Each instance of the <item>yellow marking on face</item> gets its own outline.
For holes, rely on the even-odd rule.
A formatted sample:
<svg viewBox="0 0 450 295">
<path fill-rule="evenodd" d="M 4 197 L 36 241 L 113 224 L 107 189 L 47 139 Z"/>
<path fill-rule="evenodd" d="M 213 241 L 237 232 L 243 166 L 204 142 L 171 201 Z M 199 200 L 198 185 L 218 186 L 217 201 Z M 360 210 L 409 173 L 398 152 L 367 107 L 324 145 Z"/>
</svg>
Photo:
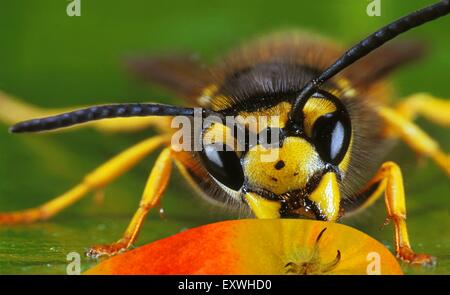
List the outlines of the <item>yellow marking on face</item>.
<svg viewBox="0 0 450 295">
<path fill-rule="evenodd" d="M 246 126 L 250 132 L 256 135 L 269 127 L 276 128 L 283 128 L 288 120 L 288 115 L 292 105 L 286 102 L 283 102 L 270 108 L 256 112 L 241 112 L 235 117 L 236 123 Z M 203 140 L 204 144 L 211 144 L 223 142 L 227 142 L 230 147 L 234 147 L 236 151 L 242 151 L 242 147 L 238 149 L 236 146 L 238 142 L 236 139 L 237 134 L 233 134 L 230 128 L 220 123 L 214 123 L 203 133 Z"/>
<path fill-rule="evenodd" d="M 253 129 L 252 131 L 258 133 L 268 127 L 272 127 L 283 128 L 285 127 L 288 120 L 289 113 L 291 109 L 292 105 L 287 102 L 282 102 L 269 108 L 255 112 L 241 112 L 238 114 L 244 118 L 247 118 L 253 116 L 257 118 L 261 116 L 267 118 L 267 120 L 258 120 L 257 130 Z"/>
<path fill-rule="evenodd" d="M 220 123 L 214 123 L 203 133 L 203 143 L 204 145 L 224 143 L 234 150 L 236 151 L 242 149 L 238 149 L 236 145 L 238 143 L 234 137 L 230 128 Z"/>
<path fill-rule="evenodd" d="M 304 122 L 304 129 L 307 135 L 310 136 L 312 135 L 312 129 L 314 124 L 318 118 L 326 114 L 336 111 L 336 107 L 334 103 L 329 100 L 322 98 L 315 98 L 313 97 L 308 100 L 305 105 L 303 109 L 304 117 L 305 117 Z"/>
<path fill-rule="evenodd" d="M 346 172 L 347 172 L 350 162 L 351 158 L 351 154 L 353 141 L 353 137 L 351 134 L 350 141 L 350 142 L 344 157 L 341 162 L 338 166 L 341 171 Z"/>
<path fill-rule="evenodd" d="M 250 192 L 245 195 L 245 198 L 250 208 L 257 218 L 262 219 L 273 219 L 280 218 L 280 209 L 281 205 L 280 202 L 268 200 L 254 193 Z"/>
<path fill-rule="evenodd" d="M 318 186 L 311 194 L 308 198 L 315 203 L 321 212 L 327 219 L 329 221 L 336 221 L 339 216 L 340 200 L 340 192 L 338 183 L 334 172 L 327 172 L 322 178 Z"/>
<path fill-rule="evenodd" d="M 278 195 L 294 190 L 304 188 L 310 178 L 314 173 L 323 169 L 324 165 L 314 148 L 311 144 L 304 139 L 296 137 L 289 137 L 284 140 L 282 148 L 274 148 L 269 150 L 260 145 L 251 148 L 245 156 L 243 162 L 244 173 L 250 186 L 264 189 L 272 192 Z M 274 153 L 278 156 L 270 160 L 266 160 L 268 151 Z"/>
</svg>

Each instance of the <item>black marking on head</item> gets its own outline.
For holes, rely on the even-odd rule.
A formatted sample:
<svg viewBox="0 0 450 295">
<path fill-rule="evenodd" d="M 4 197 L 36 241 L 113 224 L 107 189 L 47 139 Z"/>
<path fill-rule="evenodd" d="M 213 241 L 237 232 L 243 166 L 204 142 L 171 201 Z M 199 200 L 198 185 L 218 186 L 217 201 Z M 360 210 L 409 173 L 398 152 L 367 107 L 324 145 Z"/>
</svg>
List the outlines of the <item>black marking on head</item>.
<svg viewBox="0 0 450 295">
<path fill-rule="evenodd" d="M 326 173 L 331 171 L 335 171 L 335 167 L 331 165 L 327 165 L 325 169 L 313 175 L 304 188 L 297 190 L 291 191 L 283 194 L 278 197 L 281 202 L 280 215 L 283 218 L 293 218 L 306 217 L 313 218 L 317 220 L 321 220 L 326 221 L 327 217 L 321 211 L 318 207 L 316 203 L 312 201 L 308 198 L 311 193 L 316 189 L 320 182 L 322 178 Z M 337 175 L 338 179 L 340 179 L 339 173 Z"/>
<path fill-rule="evenodd" d="M 279 160 L 275 165 L 274 167 L 276 170 L 280 170 L 285 167 L 285 162 L 283 160 Z"/>
<path fill-rule="evenodd" d="M 306 194 L 302 194 L 302 196 L 297 198 L 292 198 L 287 201 L 281 202 L 280 214 L 281 218 L 292 218 L 307 217 L 312 218 L 318 220 L 326 221 L 326 217 L 322 214 L 316 204 L 312 201 L 308 199 Z"/>
</svg>

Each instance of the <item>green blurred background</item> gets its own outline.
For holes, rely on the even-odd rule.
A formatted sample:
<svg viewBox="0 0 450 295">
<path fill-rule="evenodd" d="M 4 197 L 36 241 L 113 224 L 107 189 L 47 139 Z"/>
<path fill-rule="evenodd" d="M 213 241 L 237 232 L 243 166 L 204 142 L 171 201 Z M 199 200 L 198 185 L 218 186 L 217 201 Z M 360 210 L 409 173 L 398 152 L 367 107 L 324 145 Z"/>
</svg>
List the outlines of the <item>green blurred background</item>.
<svg viewBox="0 0 450 295">
<path fill-rule="evenodd" d="M 211 60 L 247 39 L 272 31 L 295 28 L 303 28 L 324 34 L 346 43 L 354 42 L 397 17 L 433 2 L 422 0 L 381 0 L 381 17 L 367 17 L 366 7 L 369 2 L 364 0 L 314 1 L 245 1 L 241 0 L 209 1 L 129 1 L 81 0 L 81 17 L 67 17 L 65 0 L 16 1 L 1 0 L 0 5 L 0 89 L 31 103 L 45 107 L 63 107 L 111 102 L 152 101 L 181 104 L 179 100 L 160 90 L 136 82 L 123 67 L 124 58 L 135 54 L 185 51 L 197 53 L 206 60 Z M 107 188 L 105 204 L 96 206 L 89 196 L 50 221 L 32 225 L 0 228 L 0 274 L 65 273 L 67 252 L 76 251 L 82 254 L 91 244 L 111 242 L 119 238 L 136 208 L 154 157 L 150 157 L 129 173 Z M 0 211 L 21 209 L 37 205 L 63 192 L 79 181 L 85 173 L 132 144 L 151 135 L 151 131 L 130 135 L 104 135 L 89 129 L 77 130 L 71 133 L 19 136 L 8 134 L 6 125 L 0 123 Z M 407 273 L 450 273 L 450 188 L 448 179 L 432 162 L 419 160 L 401 143 L 388 157 L 399 162 L 404 169 L 410 234 L 415 250 L 438 256 L 438 266 L 431 268 L 404 267 Z M 396 73 L 392 78 L 399 97 L 419 91 L 428 91 L 441 97 L 450 97 L 448 74 L 450 67 L 450 16 L 408 33 L 405 37 L 422 39 L 432 47 L 431 54 L 422 61 Z M 162 203 L 166 216 L 162 220 L 156 211 L 152 213 L 142 232 L 138 245 L 173 234 L 183 229 L 214 221 L 234 217 L 204 203 L 187 189 L 177 172 Z M 345 222 L 368 233 L 392 248 L 392 225 L 380 230 L 385 217 L 384 202 L 379 202 L 366 212 Z M 440 129 L 419 118 L 418 123 L 449 152 L 450 142 L 448 130 Z M 82 270 L 96 262 L 83 258 Z"/>
</svg>

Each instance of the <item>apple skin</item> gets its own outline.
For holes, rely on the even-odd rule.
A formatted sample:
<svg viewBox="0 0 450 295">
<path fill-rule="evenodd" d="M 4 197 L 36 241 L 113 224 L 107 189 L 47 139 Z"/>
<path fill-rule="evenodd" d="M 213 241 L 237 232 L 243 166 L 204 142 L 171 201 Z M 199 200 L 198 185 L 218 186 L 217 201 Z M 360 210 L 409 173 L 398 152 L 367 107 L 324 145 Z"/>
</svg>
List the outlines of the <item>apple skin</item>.
<svg viewBox="0 0 450 295">
<path fill-rule="evenodd" d="M 311 220 L 289 219 L 245 219 L 220 222 L 193 228 L 107 259 L 90 269 L 85 274 L 225 274 L 358 274 L 376 273 L 383 274 L 403 274 L 399 263 L 386 247 L 366 234 L 342 224 Z"/>
</svg>

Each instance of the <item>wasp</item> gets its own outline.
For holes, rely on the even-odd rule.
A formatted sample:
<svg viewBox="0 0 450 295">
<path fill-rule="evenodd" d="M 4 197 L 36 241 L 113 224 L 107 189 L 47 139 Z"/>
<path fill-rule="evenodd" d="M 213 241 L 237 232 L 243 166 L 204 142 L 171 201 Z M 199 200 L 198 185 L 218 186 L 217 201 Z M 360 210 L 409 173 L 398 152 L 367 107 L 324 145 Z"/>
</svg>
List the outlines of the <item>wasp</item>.
<svg viewBox="0 0 450 295">
<path fill-rule="evenodd" d="M 93 191 L 101 190 L 154 151 L 161 150 L 149 175 L 139 206 L 123 235 L 117 242 L 107 245 L 95 245 L 88 252 L 89 256 L 113 255 L 130 247 L 135 241 L 149 211 L 158 205 L 168 184 L 173 164 L 196 191 L 209 201 L 229 207 L 238 207 L 257 218 L 294 218 L 303 217 L 335 222 L 345 215 L 353 214 L 367 208 L 384 194 L 388 218 L 395 225 L 395 250 L 398 257 L 407 262 L 421 264 L 432 263 L 431 255 L 414 253 L 407 233 L 405 197 L 401 168 L 395 162 L 383 160 L 392 140 L 400 139 L 417 153 L 430 158 L 450 177 L 450 157 L 413 120 L 418 114 L 442 126 L 450 126 L 450 102 L 424 93 L 411 95 L 396 105 L 390 105 L 386 77 L 392 71 L 420 57 L 422 53 L 420 46 L 401 42 L 383 45 L 402 33 L 450 13 L 450 0 L 444 0 L 404 16 L 373 33 L 346 51 L 328 39 L 302 33 L 278 34 L 257 40 L 233 51 L 213 66 L 206 66 L 197 60 L 182 56 L 139 59 L 132 63 L 132 69 L 144 79 L 166 87 L 185 99 L 189 105 L 184 107 L 152 103 L 128 103 L 93 106 L 49 116 L 50 111 L 40 110 L 1 95 L 4 120 L 16 121 L 31 117 L 41 117 L 20 122 L 9 128 L 12 133 L 47 131 L 82 124 L 104 131 L 135 131 L 153 127 L 160 133 L 129 148 L 85 176 L 81 182 L 63 194 L 36 208 L 0 214 L 0 224 L 28 223 L 48 219 Z M 246 123 L 235 129 L 256 133 L 277 133 L 277 139 L 269 144 L 244 142 L 242 150 L 228 149 L 229 145 L 220 135 L 225 134 L 234 139 L 232 129 L 224 121 L 229 116 L 247 118 L 275 117 L 279 120 L 267 120 L 258 125 L 257 131 Z M 219 119 L 191 131 L 200 135 L 203 145 L 200 150 L 181 150 L 172 140 L 175 132 L 171 124 L 176 117 L 205 120 L 211 115 Z M 265 153 L 274 151 L 277 157 L 262 160 Z"/>
</svg>

